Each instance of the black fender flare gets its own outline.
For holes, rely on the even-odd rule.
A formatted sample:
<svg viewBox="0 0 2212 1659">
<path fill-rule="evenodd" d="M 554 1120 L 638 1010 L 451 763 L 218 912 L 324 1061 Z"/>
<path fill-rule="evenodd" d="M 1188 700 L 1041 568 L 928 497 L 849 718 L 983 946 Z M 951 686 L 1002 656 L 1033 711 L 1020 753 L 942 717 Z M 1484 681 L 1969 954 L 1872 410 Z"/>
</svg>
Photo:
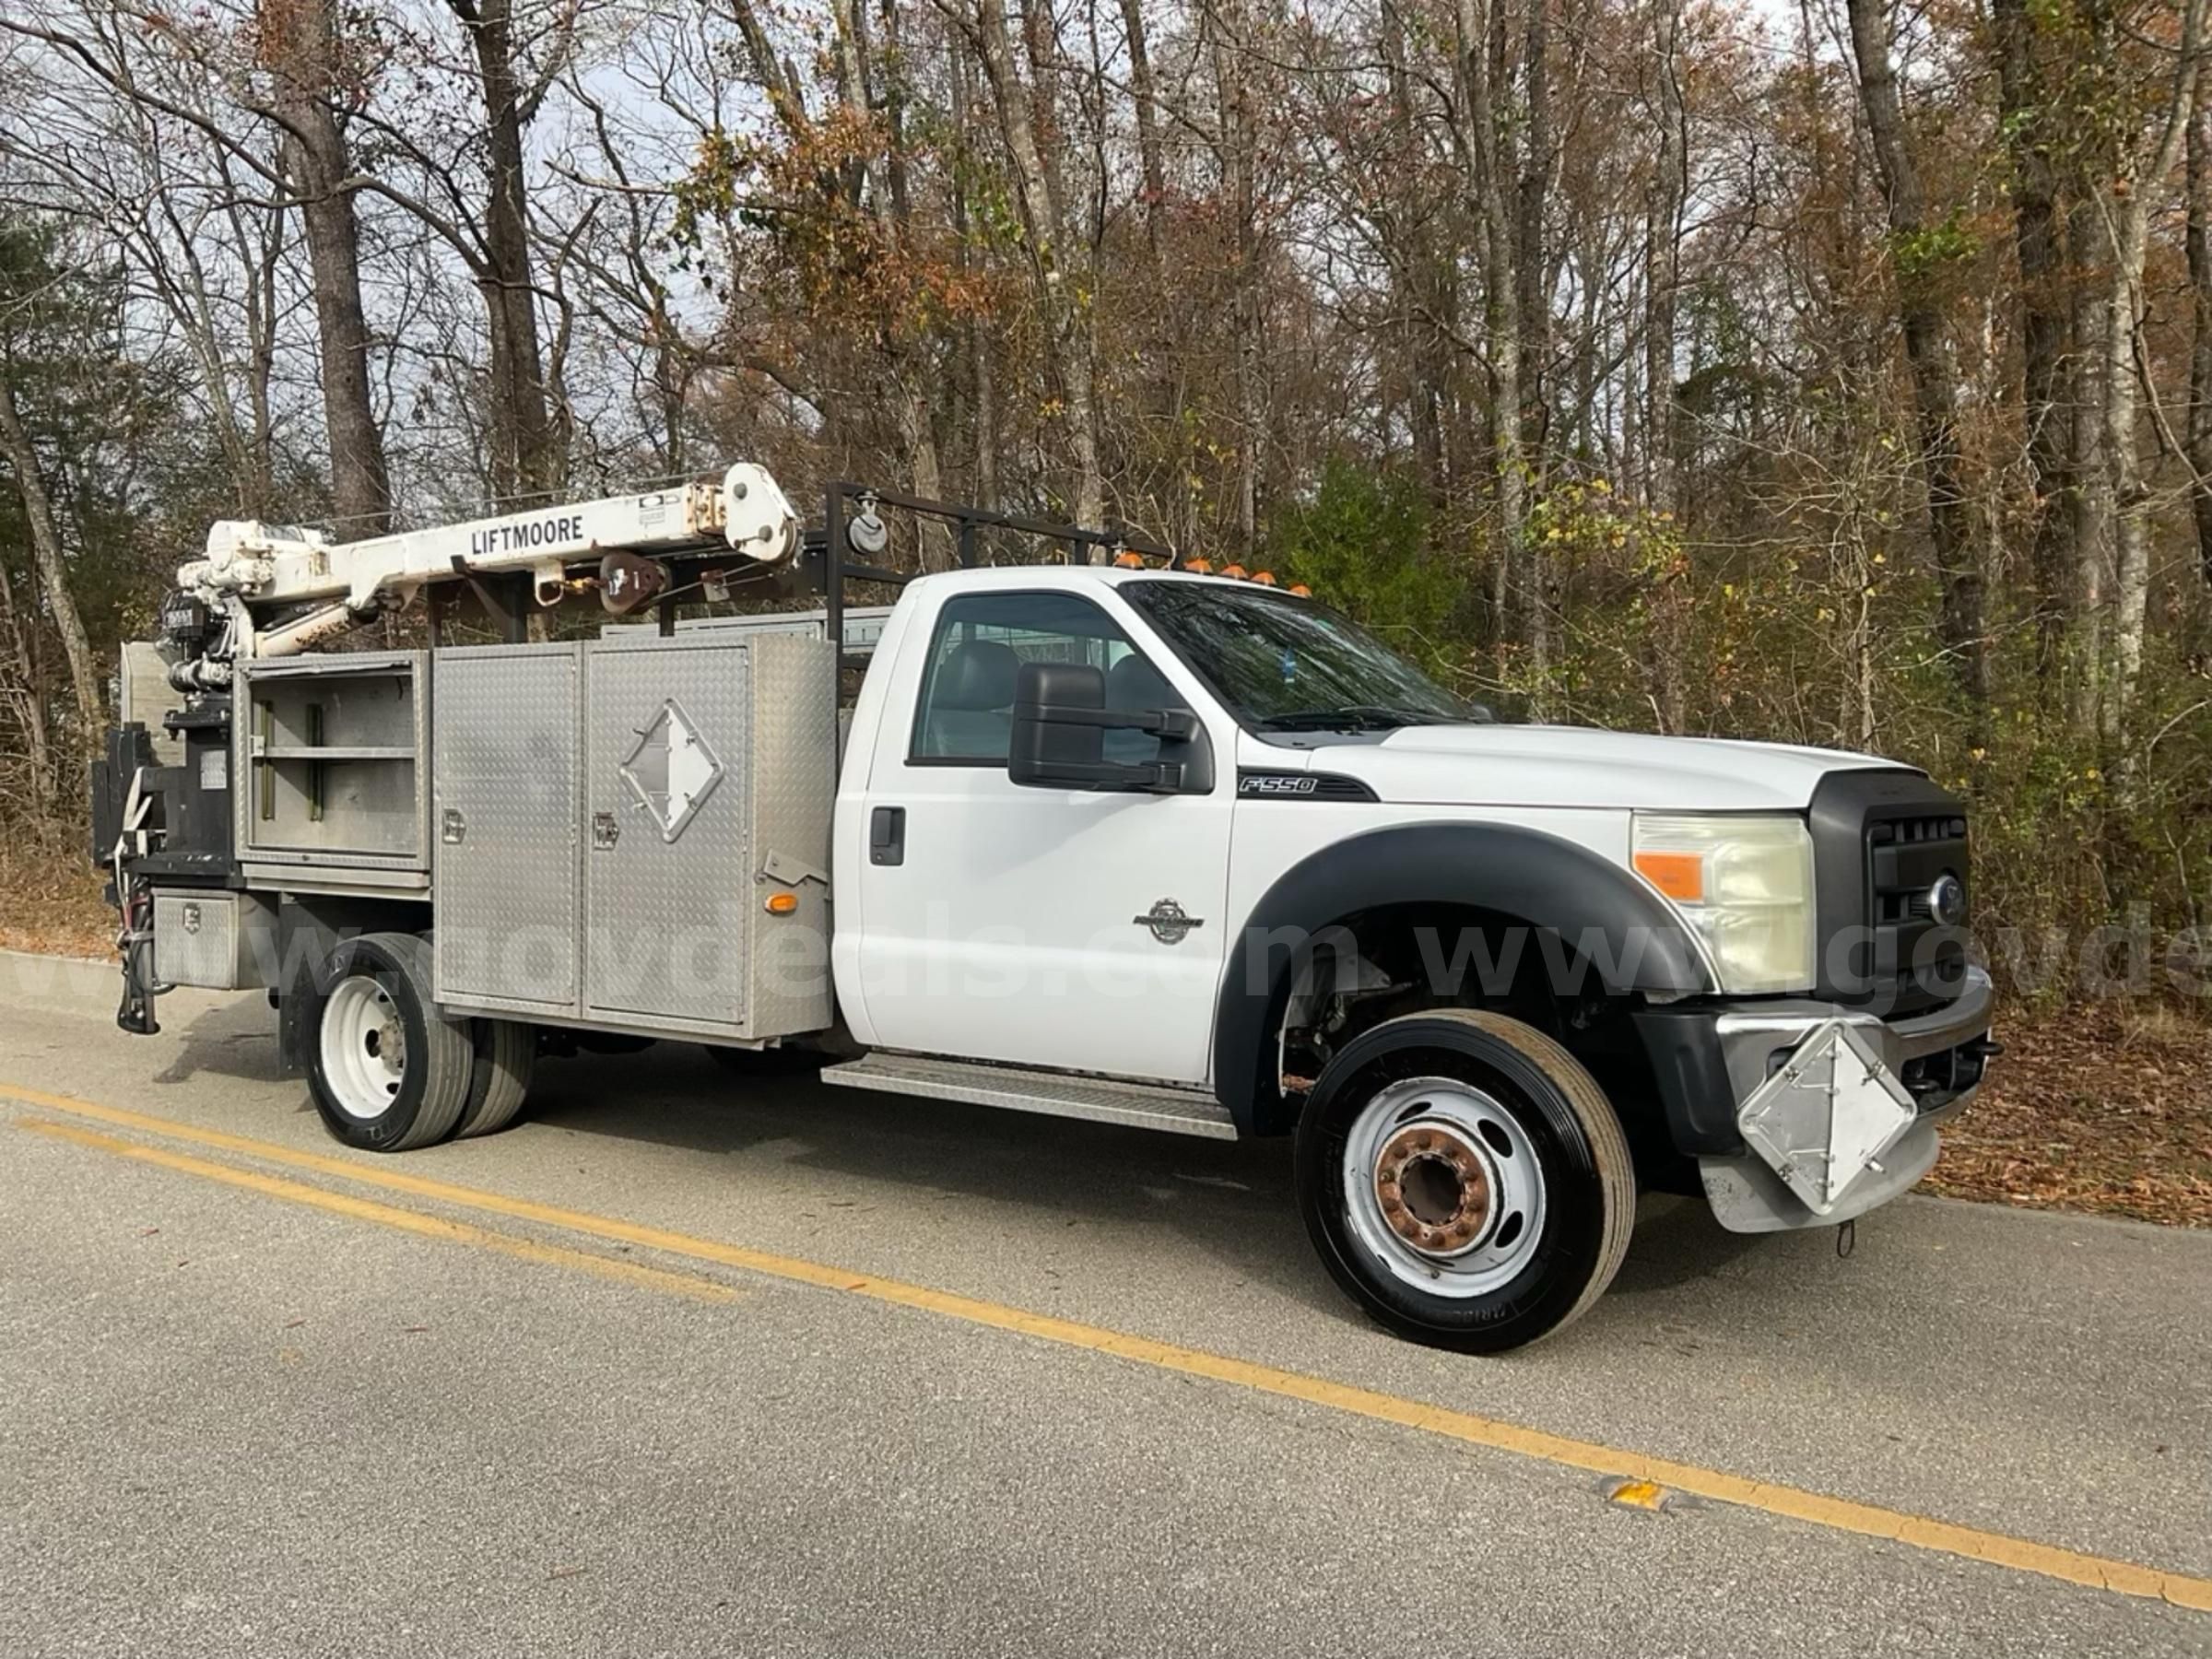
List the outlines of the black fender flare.
<svg viewBox="0 0 2212 1659">
<path fill-rule="evenodd" d="M 1316 935 L 1350 916 L 1382 907 L 1427 901 L 1493 909 L 1573 943 L 1594 930 L 1613 949 L 1588 963 L 1606 994 L 1699 995 L 1716 990 L 1700 948 L 1674 911 L 1630 873 L 1581 845 L 1547 832 L 1500 823 L 1455 821 L 1408 824 L 1380 829 L 1330 843 L 1289 868 L 1263 894 L 1228 948 L 1215 1020 L 1215 1093 L 1243 1135 L 1287 1130 L 1270 1037 L 1297 968 Z"/>
</svg>

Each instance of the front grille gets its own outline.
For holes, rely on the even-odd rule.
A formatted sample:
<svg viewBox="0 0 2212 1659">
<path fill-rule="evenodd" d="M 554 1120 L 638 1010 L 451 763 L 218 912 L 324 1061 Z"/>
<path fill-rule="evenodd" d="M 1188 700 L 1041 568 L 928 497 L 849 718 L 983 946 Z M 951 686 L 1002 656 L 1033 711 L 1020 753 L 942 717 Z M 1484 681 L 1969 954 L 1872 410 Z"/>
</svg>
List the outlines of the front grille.
<svg viewBox="0 0 2212 1659">
<path fill-rule="evenodd" d="M 1865 837 L 1871 947 L 1868 969 L 1877 998 L 1888 1001 L 1894 1014 L 1911 1014 L 1954 1000 L 1964 986 L 1966 961 L 1963 925 L 1943 925 L 1932 912 L 1931 893 L 1947 874 L 1964 884 L 1968 876 L 1967 821 L 1958 811 L 1884 816 L 1866 822 Z"/>
<path fill-rule="evenodd" d="M 1947 872 L 1971 889 L 1965 811 L 1962 803 L 1922 773 L 1900 768 L 1844 768 L 1830 773 L 1814 792 L 1807 815 L 1814 845 L 1820 960 L 1817 989 L 1821 997 L 1889 1016 L 1915 1015 L 1955 999 L 1965 984 L 1964 926 L 1942 926 L 1930 912 L 1931 889 Z"/>
</svg>

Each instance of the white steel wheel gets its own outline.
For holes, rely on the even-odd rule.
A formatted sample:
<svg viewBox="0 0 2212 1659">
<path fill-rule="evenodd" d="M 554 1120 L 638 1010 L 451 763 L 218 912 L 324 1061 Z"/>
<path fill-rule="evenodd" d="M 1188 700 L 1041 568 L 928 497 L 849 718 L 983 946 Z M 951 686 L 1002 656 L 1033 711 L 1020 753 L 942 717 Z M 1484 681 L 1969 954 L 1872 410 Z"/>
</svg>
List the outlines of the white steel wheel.
<svg viewBox="0 0 2212 1659">
<path fill-rule="evenodd" d="M 1427 1294 L 1456 1299 L 1483 1296 L 1508 1284 L 1524 1268 L 1544 1233 L 1546 1181 L 1535 1146 L 1518 1118 L 1484 1089 L 1451 1077 L 1421 1077 L 1393 1083 L 1368 1100 L 1349 1126 L 1342 1162 L 1347 1221 L 1355 1237 L 1394 1277 Z"/>
<path fill-rule="evenodd" d="M 1307 1229 L 1332 1278 L 1377 1323 L 1413 1340 L 1467 1352 L 1500 1352 L 1533 1342 L 1577 1318 L 1600 1296 L 1624 1259 L 1633 1222 L 1637 1182 L 1628 1145 L 1615 1111 L 1589 1072 L 1558 1041 L 1529 1024 L 1486 1009 L 1441 1008 L 1386 1020 L 1354 1038 L 1324 1067 L 1297 1125 L 1296 1182 Z"/>
<path fill-rule="evenodd" d="M 328 1079 L 334 1105 L 347 1116 L 367 1123 L 386 1115 L 400 1092 L 406 1076 L 406 1031 L 389 993 L 371 976 L 361 975 L 343 979 L 333 991 L 324 1013 L 319 1046 L 324 1076 Z"/>
<path fill-rule="evenodd" d="M 469 1100 L 474 1060 L 468 1022 L 443 1015 L 432 1000 L 429 944 L 415 935 L 365 935 L 340 947 L 327 967 L 312 1010 L 309 1047 L 311 1093 L 326 1129 L 348 1145 L 377 1151 L 406 1151 L 441 1139 L 454 1129 Z"/>
</svg>

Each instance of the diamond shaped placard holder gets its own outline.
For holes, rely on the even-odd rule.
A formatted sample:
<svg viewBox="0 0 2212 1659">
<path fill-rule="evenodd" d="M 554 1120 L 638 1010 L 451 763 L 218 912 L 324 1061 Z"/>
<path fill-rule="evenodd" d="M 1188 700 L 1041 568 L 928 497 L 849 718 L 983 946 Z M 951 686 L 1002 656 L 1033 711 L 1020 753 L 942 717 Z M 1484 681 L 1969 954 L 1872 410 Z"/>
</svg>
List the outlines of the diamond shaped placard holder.
<svg viewBox="0 0 2212 1659">
<path fill-rule="evenodd" d="M 638 740 L 620 765 L 620 774 L 642 807 L 659 825 L 665 843 L 676 841 L 722 779 L 724 768 L 676 700 L 670 698 L 639 735 Z"/>
<path fill-rule="evenodd" d="M 1911 1127 L 1918 1115 L 1913 1100 L 1865 1037 L 1853 1026 L 1838 1019 L 1818 1027 L 1739 1109 L 1737 1124 L 1747 1144 L 1816 1214 L 1827 1215 L 1848 1186 Z"/>
</svg>

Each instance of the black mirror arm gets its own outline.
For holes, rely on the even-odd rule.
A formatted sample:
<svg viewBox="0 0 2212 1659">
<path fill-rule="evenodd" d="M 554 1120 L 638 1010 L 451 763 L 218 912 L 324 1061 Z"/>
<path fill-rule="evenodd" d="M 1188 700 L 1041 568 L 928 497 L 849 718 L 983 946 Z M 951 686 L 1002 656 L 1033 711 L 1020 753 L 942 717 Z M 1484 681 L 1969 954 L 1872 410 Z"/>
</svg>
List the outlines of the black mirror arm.
<svg viewBox="0 0 2212 1659">
<path fill-rule="evenodd" d="M 1188 710 L 1159 710 L 1128 711 L 1087 709 L 1062 705 L 1017 704 L 1013 712 L 1017 719 L 1036 719 L 1062 725 L 1076 725 L 1114 730 L 1135 730 L 1173 740 L 1189 740 L 1196 737 L 1200 727 L 1195 714 Z"/>
<path fill-rule="evenodd" d="M 1051 786 L 1173 794 L 1183 792 L 1185 769 L 1180 762 L 1155 762 L 1143 764 L 1062 762 L 1053 762 L 1049 770 Z"/>
</svg>

